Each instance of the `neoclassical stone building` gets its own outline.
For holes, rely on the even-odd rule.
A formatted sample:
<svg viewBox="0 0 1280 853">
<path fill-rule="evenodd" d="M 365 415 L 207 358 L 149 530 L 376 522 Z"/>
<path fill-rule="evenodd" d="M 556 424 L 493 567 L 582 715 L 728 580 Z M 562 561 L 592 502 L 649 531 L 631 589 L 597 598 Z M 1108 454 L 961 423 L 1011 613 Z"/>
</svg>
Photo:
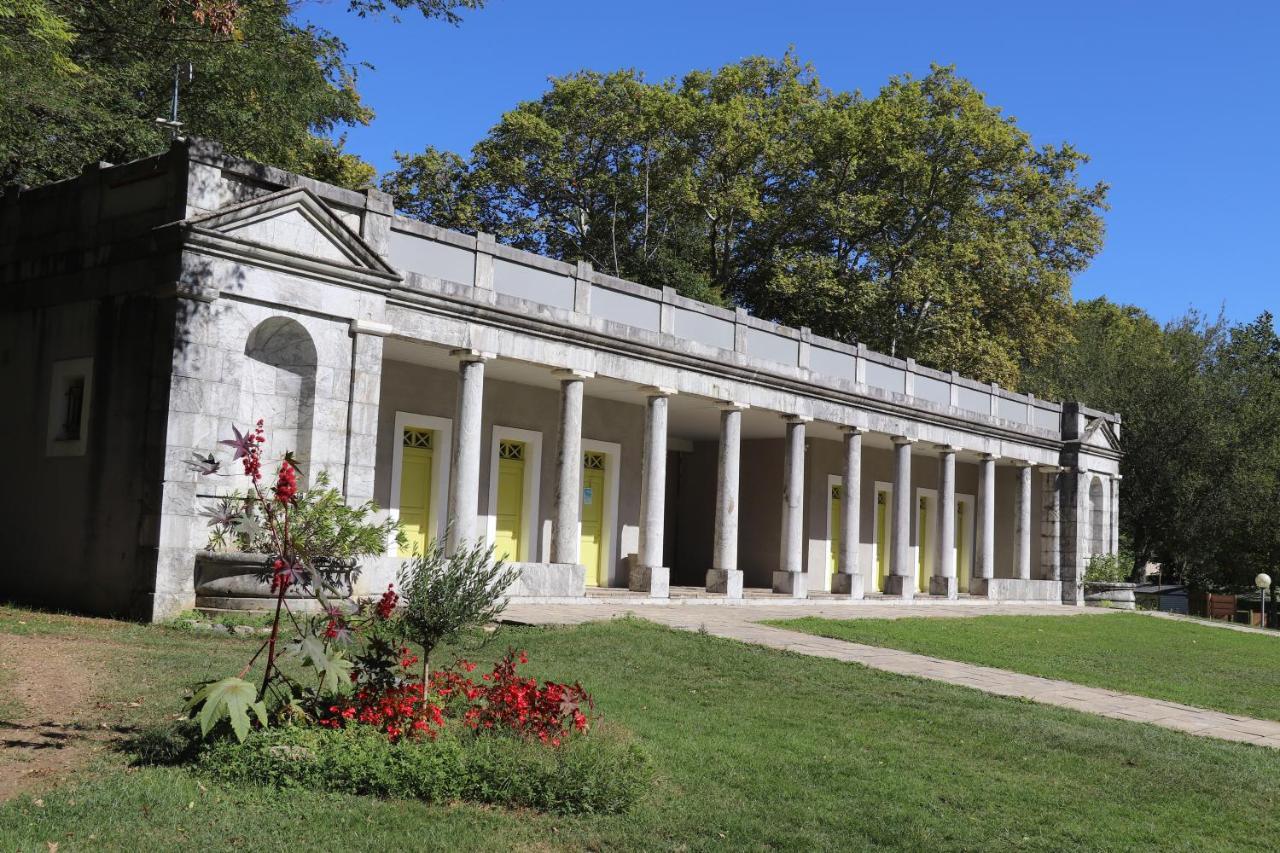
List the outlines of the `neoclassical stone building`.
<svg viewBox="0 0 1280 853">
<path fill-rule="evenodd" d="M 0 208 L 0 381 L 13 411 L 0 424 L 13 475 L 1 501 L 8 535 L 3 598 L 160 619 L 197 602 L 195 556 L 206 544 L 209 499 L 242 484 L 235 477 L 199 478 L 186 463 L 238 427 L 266 419 L 269 452 L 295 451 L 310 482 L 324 471 L 351 503 L 373 499 L 401 521 L 414 549 L 447 532 L 450 543 L 482 536 L 523 569 L 516 595 L 580 597 L 593 587 L 629 587 L 637 596 L 666 597 L 671 587 L 698 587 L 735 599 L 752 587 L 788 597 L 961 597 L 1076 602 L 1085 562 L 1117 548 L 1120 416 L 1033 398 L 710 305 L 497 244 L 397 217 L 384 193 L 356 193 L 225 156 L 211 143 L 184 140 L 160 156 L 122 165 L 89 166 L 78 179 L 4 195 Z M 396 554 L 365 568 L 366 589 L 383 586 L 400 559 Z"/>
</svg>

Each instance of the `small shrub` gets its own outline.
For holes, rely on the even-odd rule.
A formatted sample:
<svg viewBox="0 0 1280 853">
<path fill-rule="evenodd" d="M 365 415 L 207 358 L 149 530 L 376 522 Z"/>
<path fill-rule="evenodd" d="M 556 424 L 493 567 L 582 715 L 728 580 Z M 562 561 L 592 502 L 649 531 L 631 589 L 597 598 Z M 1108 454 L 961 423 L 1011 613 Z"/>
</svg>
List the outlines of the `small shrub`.
<svg viewBox="0 0 1280 853">
<path fill-rule="evenodd" d="M 1120 583 L 1129 581 L 1129 571 L 1116 554 L 1096 554 L 1090 557 L 1086 566 L 1085 577 L 1085 582 L 1099 582 Z"/>
<path fill-rule="evenodd" d="M 264 784 L 280 788 L 301 788 L 438 802 L 460 799 L 499 805 L 528 807 L 559 813 L 618 813 L 630 809 L 652 781 L 650 763 L 638 746 L 622 732 L 602 729 L 592 735 L 576 737 L 558 749 L 523 738 L 479 735 L 449 727 L 433 740 L 390 740 L 370 726 L 331 730 L 297 725 L 252 731 L 242 744 L 228 738 L 212 744 L 199 759 L 202 770 L 227 782 Z"/>
</svg>

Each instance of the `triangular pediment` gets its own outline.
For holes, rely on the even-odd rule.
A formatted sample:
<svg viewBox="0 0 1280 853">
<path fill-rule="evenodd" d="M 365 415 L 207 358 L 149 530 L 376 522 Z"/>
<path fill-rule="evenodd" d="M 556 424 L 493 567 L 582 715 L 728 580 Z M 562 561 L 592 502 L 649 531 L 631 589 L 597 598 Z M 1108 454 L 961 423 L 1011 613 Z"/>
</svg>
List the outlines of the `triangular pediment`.
<svg viewBox="0 0 1280 853">
<path fill-rule="evenodd" d="M 1116 451 L 1121 450 L 1118 437 L 1110 422 L 1102 418 L 1094 418 L 1088 424 L 1082 438 L 1082 443 L 1087 446 Z"/>
<path fill-rule="evenodd" d="M 254 246 L 270 249 L 309 260 L 393 274 L 394 270 L 349 226 L 314 194 L 305 188 L 290 188 L 226 207 L 212 213 L 190 219 L 186 224 L 190 227 Z"/>
</svg>

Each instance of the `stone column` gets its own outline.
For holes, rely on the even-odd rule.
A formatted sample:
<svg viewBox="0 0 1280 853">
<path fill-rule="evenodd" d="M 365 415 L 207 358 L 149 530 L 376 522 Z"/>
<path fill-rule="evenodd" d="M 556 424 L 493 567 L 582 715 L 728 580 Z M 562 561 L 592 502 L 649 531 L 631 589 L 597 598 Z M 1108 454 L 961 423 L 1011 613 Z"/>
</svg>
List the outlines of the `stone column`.
<svg viewBox="0 0 1280 853">
<path fill-rule="evenodd" d="M 384 336 L 392 332 L 389 325 L 366 320 L 355 320 L 351 323 L 352 347 L 351 376 L 343 484 L 344 496 L 349 506 L 359 506 L 374 498 L 374 478 Z"/>
<path fill-rule="evenodd" d="M 832 593 L 858 599 L 864 598 L 864 580 L 859 567 L 860 535 L 861 456 L 862 448 L 862 436 L 867 431 L 859 427 L 847 426 L 844 430 L 844 448 L 841 512 L 841 533 L 837 572 L 832 581 Z"/>
<path fill-rule="evenodd" d="M 477 528 L 482 428 L 482 411 L 484 380 L 484 361 L 491 356 L 475 350 L 461 349 L 450 353 L 460 359 L 449 488 L 448 510 L 451 520 L 446 541 L 446 552 L 450 555 L 471 544 L 482 534 Z"/>
<path fill-rule="evenodd" d="M 742 411 L 748 407 L 744 404 L 725 402 L 721 407 L 716 506 L 713 547 L 713 566 L 706 574 L 706 588 L 708 592 L 725 594 L 728 598 L 741 598 L 743 594 L 743 573 L 738 568 L 738 531 L 741 427 Z"/>
<path fill-rule="evenodd" d="M 1110 537 L 1111 553 L 1119 555 L 1120 506 L 1120 487 L 1121 475 L 1117 475 L 1111 479 L 1111 492 L 1110 499 L 1111 521 Z"/>
<path fill-rule="evenodd" d="M 895 435 L 892 439 L 895 446 L 895 473 L 892 515 L 892 551 L 889 574 L 886 578 L 885 594 L 898 595 L 905 599 L 913 598 L 915 592 L 914 567 L 911 560 L 910 538 L 912 497 L 911 490 L 911 450 L 915 439 Z"/>
<path fill-rule="evenodd" d="M 579 564 L 582 465 L 582 411 L 584 380 L 593 376 L 589 372 L 565 369 L 553 371 L 561 380 L 556 469 L 556 487 L 553 511 L 550 562 L 560 564 Z"/>
<path fill-rule="evenodd" d="M 1044 466 L 1039 469 L 1044 476 L 1042 483 L 1046 493 L 1043 507 L 1047 517 L 1042 520 L 1042 535 L 1047 541 L 1041 553 L 1046 557 L 1049 579 L 1053 581 L 1061 581 L 1061 496 L 1060 473 L 1062 469 L 1056 466 Z"/>
<path fill-rule="evenodd" d="M 1018 489 L 1016 495 L 1015 524 L 1015 572 L 1018 579 L 1029 580 L 1031 576 L 1032 478 L 1031 462 L 1017 462 L 1018 480 Z"/>
<path fill-rule="evenodd" d="M 987 582 L 994 578 L 995 552 L 995 462 L 998 457 L 993 454 L 981 454 L 979 458 L 979 485 L 977 531 L 977 562 L 973 578 L 978 582 L 974 584 L 976 594 L 988 594 Z"/>
<path fill-rule="evenodd" d="M 807 577 L 804 572 L 803 557 L 804 540 L 803 517 L 805 475 L 805 425 L 811 418 L 795 415 L 786 415 L 786 425 L 784 480 L 784 491 L 782 505 L 782 531 L 780 561 L 780 570 L 773 574 L 773 591 L 796 598 L 807 598 Z"/>
<path fill-rule="evenodd" d="M 955 599 L 958 595 L 958 583 L 956 569 L 955 536 L 955 459 L 958 448 L 947 445 L 937 447 L 939 454 L 937 548 L 935 560 L 935 573 L 930 581 L 930 594 Z"/>
<path fill-rule="evenodd" d="M 665 598 L 669 596 L 669 568 L 663 565 L 663 550 L 665 511 L 665 487 L 667 460 L 668 401 L 675 390 L 650 386 L 643 389 L 647 397 L 641 479 L 641 507 L 640 552 L 629 576 L 629 587 L 632 591 L 647 592 L 650 597 Z"/>
</svg>

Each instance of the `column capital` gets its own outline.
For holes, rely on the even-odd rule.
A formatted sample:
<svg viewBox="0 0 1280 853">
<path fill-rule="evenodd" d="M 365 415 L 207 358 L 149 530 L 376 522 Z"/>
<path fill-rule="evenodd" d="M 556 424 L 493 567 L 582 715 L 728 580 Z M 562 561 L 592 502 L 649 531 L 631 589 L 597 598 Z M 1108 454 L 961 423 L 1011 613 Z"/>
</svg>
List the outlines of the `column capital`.
<svg viewBox="0 0 1280 853">
<path fill-rule="evenodd" d="M 649 398 L 658 397 L 667 397 L 676 396 L 678 393 L 677 389 L 667 386 L 648 385 L 642 386 L 638 389 Z"/>
<path fill-rule="evenodd" d="M 557 368 L 552 370 L 552 375 L 564 381 L 575 380 L 582 380 L 594 378 L 595 372 L 571 368 Z"/>
<path fill-rule="evenodd" d="M 1056 474 L 1065 472 L 1069 470 L 1061 466 L 1053 465 L 1043 465 L 1037 466 L 1037 470 L 1041 473 L 1046 474 Z"/>
<path fill-rule="evenodd" d="M 735 412 L 739 412 L 747 410 L 751 408 L 749 404 L 741 402 L 728 400 L 722 400 L 717 402 L 717 408 L 722 411 Z"/>
<path fill-rule="evenodd" d="M 1014 459 L 1010 461 L 1013 466 L 1021 469 L 1035 467 L 1035 464 L 1029 460 L 1019 459 Z"/>
<path fill-rule="evenodd" d="M 841 425 L 841 431 L 846 435 L 862 435 L 870 432 L 867 428 L 855 425 Z"/>
<path fill-rule="evenodd" d="M 983 452 L 979 454 L 979 460 L 986 462 L 993 462 L 1002 458 L 999 454 Z"/>
<path fill-rule="evenodd" d="M 470 348 L 457 348 L 450 351 L 450 356 L 455 358 L 464 363 L 471 362 L 482 362 L 494 359 L 494 354 Z"/>
<path fill-rule="evenodd" d="M 933 449 L 944 455 L 953 455 L 964 449 L 956 445 L 944 444 L 935 444 Z"/>
<path fill-rule="evenodd" d="M 781 416 L 785 422 L 795 424 L 805 424 L 814 421 L 812 416 L 797 414 L 782 413 Z"/>
<path fill-rule="evenodd" d="M 391 324 L 362 319 L 353 319 L 350 324 L 350 332 L 353 336 L 362 334 L 380 337 L 386 337 L 392 333 L 393 329 Z"/>
<path fill-rule="evenodd" d="M 900 435 L 891 436 L 892 443 L 898 446 L 916 444 L 919 440 L 916 438 Z"/>
</svg>

